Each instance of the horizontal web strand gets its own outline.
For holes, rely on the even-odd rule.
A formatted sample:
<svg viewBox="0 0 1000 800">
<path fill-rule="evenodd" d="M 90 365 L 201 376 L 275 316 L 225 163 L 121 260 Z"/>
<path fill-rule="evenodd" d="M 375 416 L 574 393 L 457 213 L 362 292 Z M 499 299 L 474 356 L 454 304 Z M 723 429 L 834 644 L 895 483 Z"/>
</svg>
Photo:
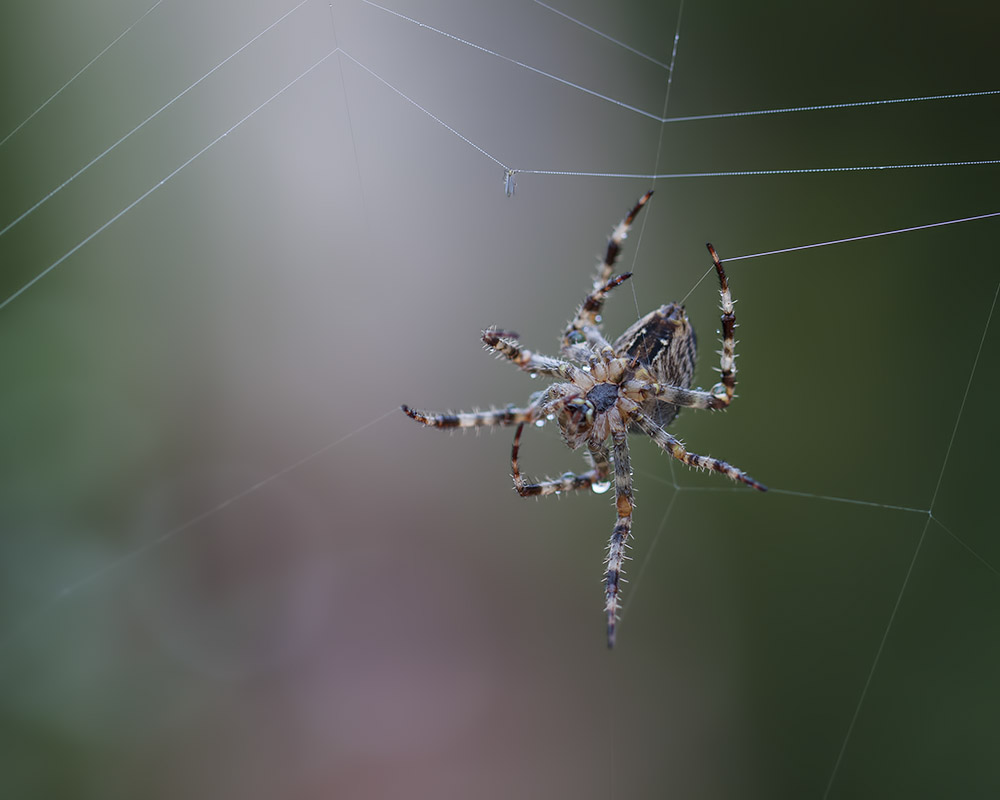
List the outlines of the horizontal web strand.
<svg viewBox="0 0 1000 800">
<path fill-rule="evenodd" d="M 986 160 L 972 160 L 949 162 L 936 162 L 878 165 L 861 165 L 837 167 L 798 168 L 676 173 L 622 173 L 555 170 L 515 169 L 515 174 L 529 174 L 555 176 L 590 177 L 659 180 L 686 178 L 732 177 L 779 175 L 851 172 L 927 168 L 994 165 L 1000 164 L 1000 158 Z"/>
<path fill-rule="evenodd" d="M 930 514 L 929 510 L 864 500 L 853 499 L 844 497 L 823 495 L 807 492 L 776 488 L 769 486 L 768 493 L 799 497 L 810 499 L 880 508 L 911 513 Z M 747 494 L 742 487 L 734 486 L 687 486 L 665 479 L 661 476 L 644 470 L 636 470 L 648 478 L 669 486 L 678 491 L 689 492 L 732 493 L 743 495 Z"/>
<path fill-rule="evenodd" d="M 1000 94 L 1000 89 L 949 93 L 903 98 L 891 98 L 824 104 L 813 104 L 805 106 L 671 117 L 661 116 L 626 103 L 540 69 L 430 25 L 369 0 L 361 0 L 365 4 L 471 48 L 493 56 L 520 67 L 660 123 L 668 123 L 789 113 L 920 102 L 984 96 Z M 533 1 L 651 61 L 655 60 L 599 31 L 539 1 Z M 661 67 L 670 68 L 656 61 Z"/>
<path fill-rule="evenodd" d="M 833 240 L 767 251 L 739 256 L 728 257 L 724 260 L 728 262 L 799 251 L 832 245 L 888 236 L 950 225 L 1000 217 L 1000 212 L 992 212 L 979 215 L 942 221 L 892 230 L 873 233 Z M 705 275 L 710 274 L 712 270 L 707 270 Z"/>
<path fill-rule="evenodd" d="M 976 97 L 1000 94 L 1000 90 L 985 90 L 899 98 L 881 99 L 823 104 L 814 104 L 805 106 L 693 115 L 663 118 L 662 122 L 669 123 L 779 114 L 873 106 L 899 104 Z"/>
<path fill-rule="evenodd" d="M 984 214 L 889 230 L 815 243 L 807 244 L 737 256 L 727 257 L 726 262 L 731 262 L 800 251 L 833 245 L 842 244 L 900 234 L 999 217 L 1000 212 L 992 212 Z M 714 273 L 714 268 L 709 267 L 680 301 L 683 304 L 704 280 L 710 275 Z M 925 510 L 928 514 L 930 509 Z"/>
<path fill-rule="evenodd" d="M 860 165 L 840 167 L 801 168 L 679 173 L 624 173 L 510 168 L 506 163 L 470 139 L 368 66 L 341 49 L 341 53 L 392 91 L 397 94 L 447 130 L 494 163 L 501 167 L 507 175 L 526 174 L 559 176 L 660 180 L 686 178 L 733 177 L 854 172 L 970 166 L 987 166 L 1000 164 L 1000 159 L 877 165 Z M 362 2 L 432 30 L 437 30 L 367 0 Z"/>
</svg>

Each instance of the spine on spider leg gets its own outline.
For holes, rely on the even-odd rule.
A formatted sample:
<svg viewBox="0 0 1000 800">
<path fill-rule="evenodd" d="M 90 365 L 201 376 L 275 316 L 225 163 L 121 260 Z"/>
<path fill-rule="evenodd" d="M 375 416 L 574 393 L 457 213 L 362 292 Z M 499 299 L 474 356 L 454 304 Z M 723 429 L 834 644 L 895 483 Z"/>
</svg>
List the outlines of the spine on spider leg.
<svg viewBox="0 0 1000 800">
<path fill-rule="evenodd" d="M 506 358 L 519 367 L 523 369 L 530 363 L 532 354 L 530 350 L 525 349 L 518 342 L 518 334 L 513 332 L 494 329 L 487 329 L 482 332 L 482 340 L 486 348 L 490 351 Z"/>
</svg>

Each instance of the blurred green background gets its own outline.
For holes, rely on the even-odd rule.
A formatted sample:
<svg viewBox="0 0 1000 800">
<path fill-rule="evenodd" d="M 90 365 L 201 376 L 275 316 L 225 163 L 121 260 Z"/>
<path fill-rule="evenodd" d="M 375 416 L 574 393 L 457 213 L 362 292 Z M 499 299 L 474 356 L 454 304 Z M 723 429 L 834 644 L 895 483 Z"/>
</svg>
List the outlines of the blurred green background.
<svg viewBox="0 0 1000 800">
<path fill-rule="evenodd" d="M 993 503 L 996 375 L 996 219 L 741 261 L 728 266 L 739 317 L 739 400 L 724 414 L 683 412 L 673 429 L 695 451 L 725 458 L 775 489 L 763 496 L 681 469 L 638 438 L 632 448 L 639 504 L 618 649 L 605 651 L 599 575 L 614 516 L 610 494 L 521 503 L 509 486 L 509 432 L 454 437 L 420 429 L 396 410 L 401 402 L 436 411 L 523 402 L 541 385 L 481 352 L 480 330 L 497 323 L 547 353 L 587 289 L 604 238 L 650 180 L 518 175 L 516 196 L 504 197 L 501 168 L 375 78 L 361 63 L 496 158 L 515 168 L 645 174 L 962 161 L 997 158 L 997 96 L 670 124 L 660 124 L 354 0 L 305 3 L 0 236 L 0 304 L 55 264 L 0 313 L 0 796 L 77 798 L 570 797 L 796 798 L 997 796 L 1000 551 Z M 1000 89 L 995 3 L 688 3 L 684 6 L 668 117 Z M 622 257 L 635 289 L 619 289 L 605 316 L 611 336 L 657 304 L 683 297 L 703 347 L 697 382 L 710 386 L 718 303 L 703 242 L 711 240 L 725 258 L 1000 211 L 997 166 L 832 174 L 661 180 Z M 291 2 L 164 2 L 0 146 L 0 228 L 9 224 L 295 6 Z M 405 1 L 391 7 L 413 18 L 659 116 L 668 73 L 530 0 L 511 4 Z M 105 0 L 84 4 L 6 3 L 0 15 L 4 137 L 153 4 Z M 678 4 L 564 2 L 557 8 L 663 62 L 671 59 Z M 581 466 L 550 428 L 525 434 L 522 468 L 535 477 Z M 182 169 L 174 171 L 339 45 L 357 61 L 335 54 Z M 167 176 L 169 180 L 74 252 L 76 247 Z"/>
</svg>

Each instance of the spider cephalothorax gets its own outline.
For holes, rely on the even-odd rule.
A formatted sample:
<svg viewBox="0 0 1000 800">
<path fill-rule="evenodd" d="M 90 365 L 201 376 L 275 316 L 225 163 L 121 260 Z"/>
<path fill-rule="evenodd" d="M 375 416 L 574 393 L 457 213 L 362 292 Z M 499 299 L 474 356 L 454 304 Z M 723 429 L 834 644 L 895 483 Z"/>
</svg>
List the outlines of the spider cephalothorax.
<svg viewBox="0 0 1000 800">
<path fill-rule="evenodd" d="M 668 454 L 692 467 L 718 471 L 761 492 L 767 488 L 725 461 L 688 452 L 680 441 L 665 430 L 681 407 L 720 409 L 727 407 L 735 396 L 735 314 L 724 268 L 711 243 L 708 247 L 719 279 L 722 313 L 721 380 L 708 392 L 690 389 L 696 361 L 696 337 L 681 305 L 673 303 L 659 307 L 635 323 L 612 344 L 600 332 L 600 313 L 608 293 L 632 275 L 610 276 L 631 223 L 653 193 L 649 192 L 642 197 L 612 233 L 593 288 L 562 335 L 562 360 L 534 353 L 520 345 L 516 333 L 491 329 L 482 334 L 486 346 L 527 372 L 558 379 L 545 390 L 533 394 L 527 407 L 453 414 L 432 414 L 401 407 L 408 416 L 426 425 L 441 428 L 518 425 L 512 449 L 512 474 L 516 490 L 523 498 L 590 488 L 599 493 L 607 490 L 613 472 L 616 497 L 617 520 L 608 547 L 604 580 L 608 647 L 614 646 L 616 621 L 621 602 L 621 576 L 634 505 L 627 433 L 644 433 Z M 525 423 L 555 418 L 567 445 L 574 450 L 586 445 L 589 470 L 538 483 L 527 483 L 520 472 L 518 458 L 521 436 Z"/>
</svg>

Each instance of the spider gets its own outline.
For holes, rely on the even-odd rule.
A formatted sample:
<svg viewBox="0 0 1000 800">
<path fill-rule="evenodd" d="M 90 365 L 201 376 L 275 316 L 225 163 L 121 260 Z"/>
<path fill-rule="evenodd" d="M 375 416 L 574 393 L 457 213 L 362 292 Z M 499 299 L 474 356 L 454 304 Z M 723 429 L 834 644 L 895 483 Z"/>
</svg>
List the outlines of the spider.
<svg viewBox="0 0 1000 800">
<path fill-rule="evenodd" d="M 636 321 L 612 344 L 602 335 L 600 314 L 608 293 L 631 277 L 631 272 L 612 277 L 612 271 L 632 223 L 650 198 L 653 191 L 644 194 L 613 231 L 591 293 L 584 300 L 561 336 L 562 360 L 539 354 L 520 345 L 517 333 L 490 328 L 481 335 L 486 348 L 531 374 L 556 379 L 549 387 L 531 395 L 527 407 L 508 406 L 502 410 L 434 414 L 402 406 L 403 413 L 426 426 L 443 429 L 517 425 L 510 456 L 514 487 L 522 498 L 589 489 L 601 494 L 609 488 L 613 473 L 617 517 L 605 558 L 604 588 L 608 648 L 614 647 L 621 599 L 622 571 L 631 532 L 634 503 L 627 433 L 641 433 L 674 458 L 692 467 L 720 472 L 761 492 L 767 487 L 725 461 L 687 451 L 681 441 L 665 430 L 682 408 L 724 409 L 732 402 L 736 383 L 734 306 L 723 265 L 712 244 L 707 244 L 720 282 L 722 342 L 719 382 L 708 391 L 690 389 L 696 358 L 696 335 L 680 303 L 664 305 Z M 519 468 L 520 441 L 525 424 L 556 419 L 565 442 L 573 450 L 586 446 L 587 471 L 537 483 L 527 483 Z"/>
</svg>

